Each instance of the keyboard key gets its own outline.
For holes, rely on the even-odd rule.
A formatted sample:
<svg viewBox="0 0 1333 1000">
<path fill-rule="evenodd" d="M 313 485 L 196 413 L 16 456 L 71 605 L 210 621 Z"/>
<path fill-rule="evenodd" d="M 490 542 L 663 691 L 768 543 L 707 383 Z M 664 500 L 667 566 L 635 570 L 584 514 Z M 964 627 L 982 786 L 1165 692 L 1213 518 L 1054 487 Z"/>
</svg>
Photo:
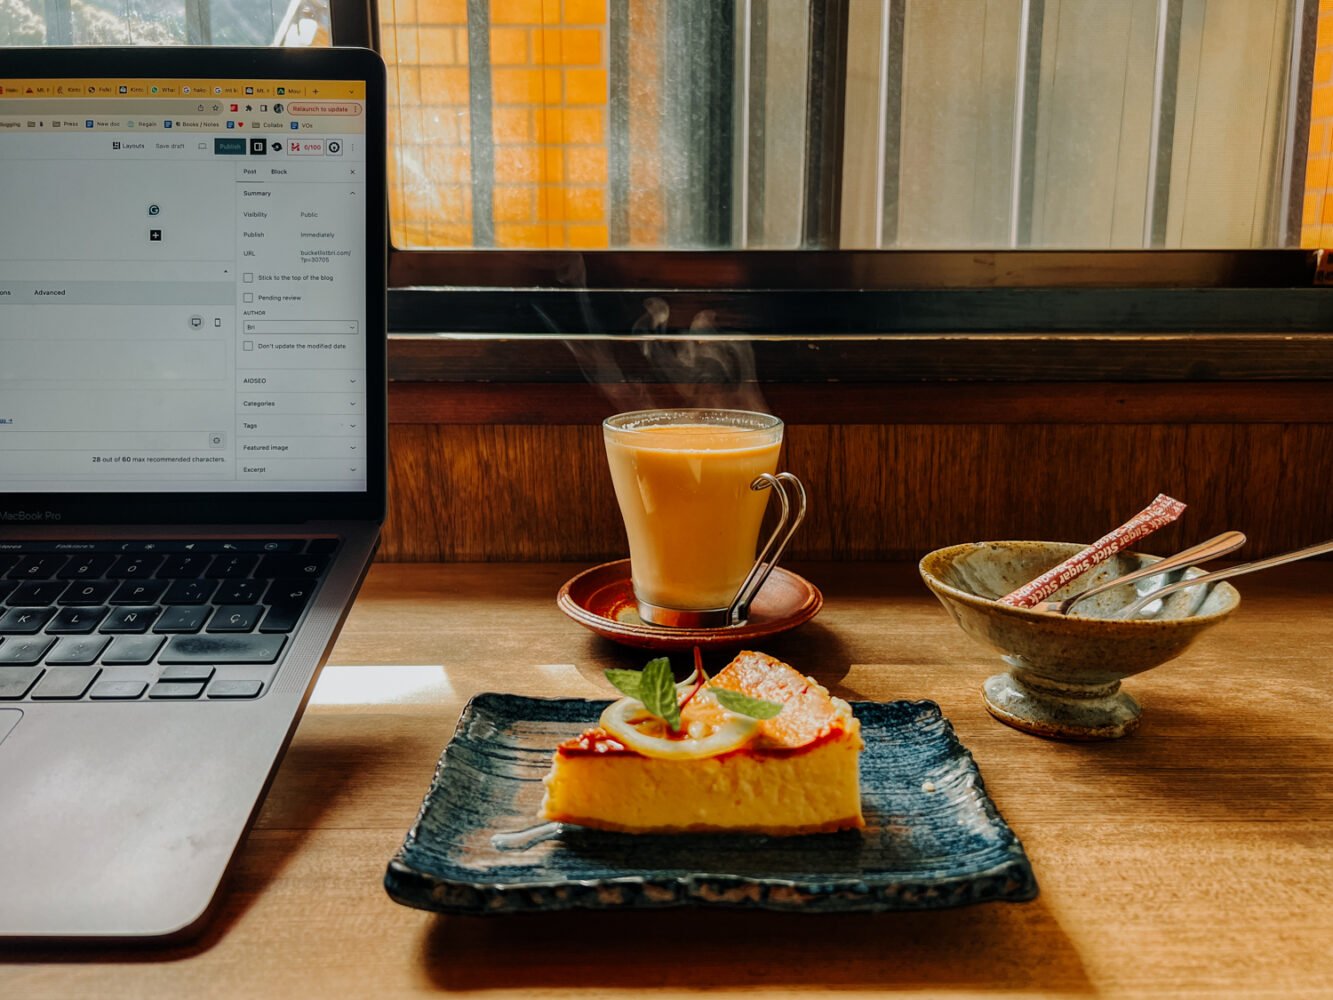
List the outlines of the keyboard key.
<svg viewBox="0 0 1333 1000">
<path fill-rule="evenodd" d="M 7 602 L 10 607 L 44 607 L 56 603 L 56 599 L 68 585 L 62 581 L 47 581 L 45 582 L 30 582 L 21 584 L 10 595 Z"/>
<path fill-rule="evenodd" d="M 54 644 L 55 639 L 45 636 L 35 636 L 33 637 L 11 637 L 0 645 L 0 667 L 11 666 L 30 666 L 40 663 L 47 650 Z"/>
<path fill-rule="evenodd" d="M 72 700 L 81 698 L 91 685 L 101 671 L 97 667 L 79 666 L 65 666 L 47 670 L 40 682 L 32 691 L 31 697 L 35 700 Z"/>
<path fill-rule="evenodd" d="M 93 607 L 63 607 L 46 626 L 46 633 L 51 634 L 89 634 L 98 626 L 108 613 L 108 608 L 103 605 Z"/>
<path fill-rule="evenodd" d="M 264 583 L 255 580 L 246 579 L 242 580 L 227 580 L 223 582 L 214 596 L 213 601 L 219 604 L 252 604 L 257 603 Z"/>
<path fill-rule="evenodd" d="M 60 570 L 59 577 L 63 579 L 97 579 L 103 576 L 107 570 L 115 562 L 115 557 L 110 555 L 76 555 Z"/>
<path fill-rule="evenodd" d="M 63 592 L 58 602 L 61 605 L 70 606 L 99 605 L 104 604 L 115 590 L 117 586 L 114 581 L 84 581 L 80 580 L 73 583 Z"/>
<path fill-rule="evenodd" d="M 159 676 L 160 681 L 186 682 L 191 681 L 206 682 L 211 679 L 215 671 L 212 666 L 204 664 L 198 665 L 181 665 L 164 667 Z"/>
<path fill-rule="evenodd" d="M 4 580 L 0 580 L 0 601 L 3 601 L 6 597 L 20 586 L 19 581 Z"/>
<path fill-rule="evenodd" d="M 259 561 L 259 555 L 242 553 L 224 552 L 216 557 L 206 572 L 207 577 L 211 579 L 242 578 L 249 576 L 251 571 Z"/>
<path fill-rule="evenodd" d="M 219 583 L 209 580 L 178 580 L 169 587 L 162 599 L 164 603 L 180 605 L 207 603 Z"/>
<path fill-rule="evenodd" d="M 168 606 L 153 628 L 153 632 L 158 634 L 179 633 L 192 633 L 200 631 L 211 610 L 206 606 L 194 605 Z"/>
<path fill-rule="evenodd" d="M 106 666 L 139 665 L 150 663 L 165 640 L 163 637 L 150 635 L 138 636 L 120 635 L 113 640 L 110 650 L 102 656 L 101 662 Z"/>
<path fill-rule="evenodd" d="M 310 554 L 330 554 L 336 551 L 340 540 L 336 538 L 317 538 L 310 541 L 305 551 Z"/>
<path fill-rule="evenodd" d="M 271 583 L 264 595 L 263 602 L 270 605 L 276 605 L 302 607 L 308 602 L 316 586 L 316 582 L 309 579 L 294 579 L 290 580 L 278 579 Z"/>
<path fill-rule="evenodd" d="M 17 700 L 22 698 L 37 680 L 44 671 L 39 666 L 30 668 L 12 668 L 0 669 L 0 700 Z"/>
<path fill-rule="evenodd" d="M 300 552 L 304 547 L 305 539 L 276 540 L 256 539 L 237 539 L 235 540 L 213 544 L 217 546 L 213 551 L 251 553 L 274 552 Z"/>
<path fill-rule="evenodd" d="M 205 684 L 201 682 L 158 682 L 151 688 L 148 695 L 150 699 L 193 699 L 198 697 L 202 694 Z"/>
<path fill-rule="evenodd" d="M 143 693 L 147 686 L 146 682 L 135 680 L 101 680 L 92 688 L 89 697 L 96 700 L 133 700 L 139 698 Z"/>
<path fill-rule="evenodd" d="M 212 699 L 221 699 L 226 698 L 233 699 L 252 698 L 257 697 L 262 689 L 262 682 L 257 680 L 218 680 L 211 685 L 208 691 L 208 697 Z"/>
<path fill-rule="evenodd" d="M 59 639 L 54 650 L 46 656 L 47 665 L 89 665 L 95 663 L 110 641 L 109 637 L 97 636 L 80 637 L 76 636 L 67 636 Z"/>
<path fill-rule="evenodd" d="M 20 560 L 19 555 L 0 554 L 0 575 L 8 573 Z"/>
<path fill-rule="evenodd" d="M 260 578 L 309 578 L 319 576 L 327 566 L 329 559 L 328 555 L 307 554 L 303 555 L 281 554 L 265 555 L 253 575 Z"/>
<path fill-rule="evenodd" d="M 229 632 L 242 633 L 252 631 L 263 613 L 264 609 L 256 605 L 219 605 L 207 627 L 209 633 Z"/>
<path fill-rule="evenodd" d="M 167 580 L 147 580 L 128 580 L 121 584 L 111 597 L 109 603 L 116 605 L 147 604 L 154 603 L 160 599 L 168 586 Z"/>
<path fill-rule="evenodd" d="M 47 555 L 25 555 L 16 566 L 10 569 L 8 575 L 9 579 L 24 580 L 42 580 L 54 578 L 56 574 L 67 560 L 67 556 L 51 554 Z"/>
<path fill-rule="evenodd" d="M 303 539 L 285 539 L 283 540 L 263 540 L 250 543 L 253 547 L 250 551 L 256 551 L 268 553 L 300 553 L 304 548 L 307 542 Z"/>
<path fill-rule="evenodd" d="M 99 630 L 105 634 L 132 633 L 142 633 L 147 631 L 157 619 L 161 609 L 153 606 L 126 606 L 113 608 Z"/>
<path fill-rule="evenodd" d="M 192 636 L 172 636 L 157 661 L 163 665 L 203 663 L 210 664 L 270 664 L 276 661 L 286 641 L 285 635 L 215 635 L 201 634 Z"/>
<path fill-rule="evenodd" d="M 158 570 L 156 575 L 160 579 L 196 579 L 201 576 L 211 560 L 211 556 L 201 554 L 185 553 L 168 557 Z"/>
<path fill-rule="evenodd" d="M 35 551 L 83 554 L 104 553 L 117 551 L 120 543 L 110 542 L 93 542 L 65 541 L 63 542 L 33 543 Z"/>
<path fill-rule="evenodd" d="M 144 553 L 121 556 L 105 575 L 110 579 L 146 579 L 152 576 L 154 572 L 163 561 L 163 556 L 159 554 Z"/>
<path fill-rule="evenodd" d="M 35 635 L 55 614 L 55 608 L 34 609 L 30 608 L 13 608 L 0 615 L 0 635 Z"/>
<path fill-rule="evenodd" d="M 293 630 L 303 614 L 304 606 L 285 606 L 279 605 L 271 608 L 260 625 L 259 633 L 286 633 Z"/>
</svg>

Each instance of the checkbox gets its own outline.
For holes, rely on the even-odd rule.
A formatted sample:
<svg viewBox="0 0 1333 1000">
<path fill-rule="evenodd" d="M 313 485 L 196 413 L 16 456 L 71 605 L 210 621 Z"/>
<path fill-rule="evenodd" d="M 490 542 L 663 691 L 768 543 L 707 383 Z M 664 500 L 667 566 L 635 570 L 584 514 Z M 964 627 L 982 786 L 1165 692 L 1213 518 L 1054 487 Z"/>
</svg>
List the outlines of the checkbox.
<svg viewBox="0 0 1333 1000">
<path fill-rule="evenodd" d="M 254 351 L 254 341 L 243 341 L 242 347 L 243 351 Z"/>
<path fill-rule="evenodd" d="M 254 301 L 254 297 L 253 293 L 243 293 L 243 303 L 251 303 Z"/>
<path fill-rule="evenodd" d="M 251 272 L 245 272 L 242 279 L 244 283 L 253 283 L 254 279 L 254 274 Z"/>
</svg>

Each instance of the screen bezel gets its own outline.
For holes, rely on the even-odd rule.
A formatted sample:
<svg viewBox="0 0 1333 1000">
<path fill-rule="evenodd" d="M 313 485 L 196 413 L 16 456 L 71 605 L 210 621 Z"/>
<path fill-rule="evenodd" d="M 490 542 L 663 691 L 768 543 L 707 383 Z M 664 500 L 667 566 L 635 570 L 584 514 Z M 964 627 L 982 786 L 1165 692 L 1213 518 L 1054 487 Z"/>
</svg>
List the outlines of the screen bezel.
<svg viewBox="0 0 1333 1000">
<path fill-rule="evenodd" d="M 356 80 L 366 83 L 367 204 L 382 206 L 379 212 L 368 212 L 366 238 L 367 279 L 366 348 L 367 483 L 365 491 L 325 491 L 253 493 L 165 492 L 11 492 L 0 482 L 0 529 L 58 524 L 225 523 L 299 522 L 309 520 L 383 520 L 386 507 L 387 424 L 386 348 L 387 340 L 386 288 L 387 284 L 386 117 L 385 66 L 372 50 L 355 48 L 121 47 L 36 47 L 3 49 L 4 76 L 19 78 L 195 78 Z"/>
</svg>

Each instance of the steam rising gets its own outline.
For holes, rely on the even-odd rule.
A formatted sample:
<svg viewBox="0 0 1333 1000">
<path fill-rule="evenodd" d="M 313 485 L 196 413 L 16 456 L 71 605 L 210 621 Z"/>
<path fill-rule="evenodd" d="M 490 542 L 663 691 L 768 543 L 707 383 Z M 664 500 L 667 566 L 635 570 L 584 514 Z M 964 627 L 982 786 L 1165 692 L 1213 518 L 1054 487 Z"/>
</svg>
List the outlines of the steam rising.
<svg viewBox="0 0 1333 1000">
<path fill-rule="evenodd" d="M 668 300 L 654 295 L 643 300 L 644 313 L 616 345 L 597 338 L 564 340 L 587 380 L 600 388 L 618 411 L 680 407 L 728 408 L 767 412 L 767 406 L 757 380 L 753 347 L 745 337 L 717 333 L 714 313 L 707 309 L 692 316 L 687 333 L 672 333 L 669 324 L 671 309 Z M 618 359 L 630 350 L 637 350 L 649 365 L 651 382 L 636 375 L 626 375 Z M 587 285 L 582 256 L 575 257 L 560 276 L 578 287 Z M 581 300 L 588 332 L 598 334 L 586 297 Z M 543 317 L 556 333 L 555 325 L 543 313 Z"/>
</svg>

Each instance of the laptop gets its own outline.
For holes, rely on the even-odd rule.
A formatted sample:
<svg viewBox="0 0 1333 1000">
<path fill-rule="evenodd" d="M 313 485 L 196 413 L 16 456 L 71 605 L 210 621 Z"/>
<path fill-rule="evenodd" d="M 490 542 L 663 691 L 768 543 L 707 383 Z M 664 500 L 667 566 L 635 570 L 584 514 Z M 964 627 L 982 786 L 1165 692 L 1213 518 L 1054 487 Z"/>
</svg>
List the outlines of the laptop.
<svg viewBox="0 0 1333 1000">
<path fill-rule="evenodd" d="M 384 69 L 376 54 L 361 49 L 5 49 L 0 63 L 0 938 L 151 938 L 189 935 L 203 925 L 373 556 L 386 503 Z"/>
</svg>

